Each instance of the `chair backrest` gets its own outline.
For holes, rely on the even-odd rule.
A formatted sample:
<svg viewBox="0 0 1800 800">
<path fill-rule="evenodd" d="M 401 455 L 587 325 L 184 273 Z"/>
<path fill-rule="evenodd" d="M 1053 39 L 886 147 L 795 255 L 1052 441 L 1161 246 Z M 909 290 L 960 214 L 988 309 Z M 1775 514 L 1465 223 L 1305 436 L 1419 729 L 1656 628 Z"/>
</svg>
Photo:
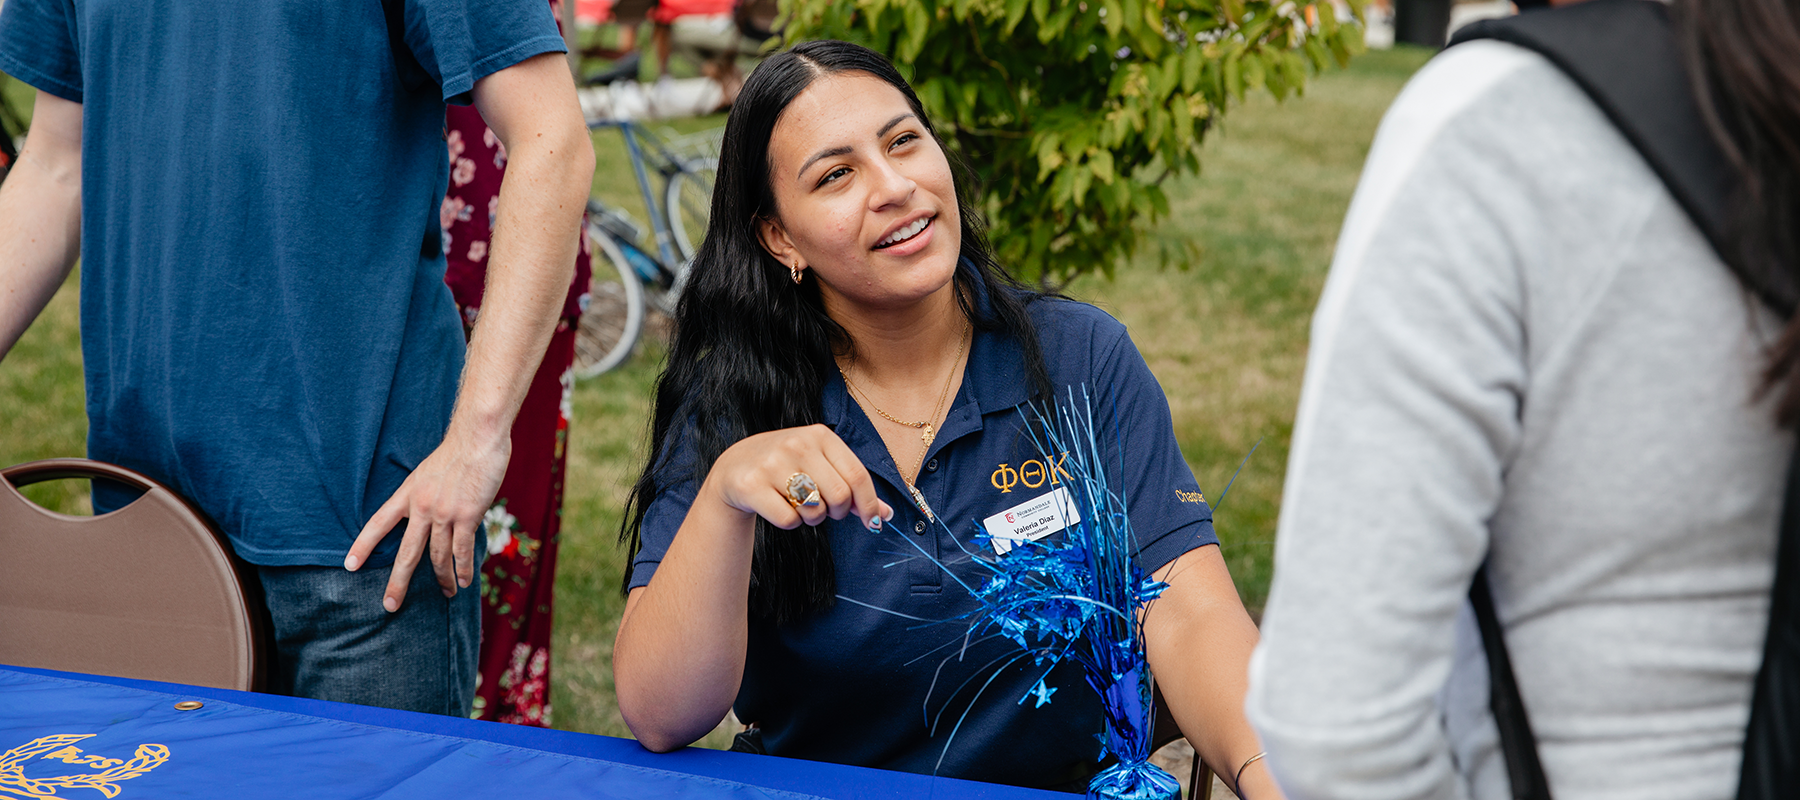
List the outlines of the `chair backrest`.
<svg viewBox="0 0 1800 800">
<path fill-rule="evenodd" d="M 0 663 L 243 690 L 262 689 L 267 641 L 260 583 L 198 511 L 166 487 L 128 469 L 85 459 L 52 459 L 0 469 L 0 599 Z M 125 508 L 94 517 L 70 516 L 42 509 L 21 494 L 17 487 L 50 479 L 108 479 L 145 492 Z"/>
</svg>

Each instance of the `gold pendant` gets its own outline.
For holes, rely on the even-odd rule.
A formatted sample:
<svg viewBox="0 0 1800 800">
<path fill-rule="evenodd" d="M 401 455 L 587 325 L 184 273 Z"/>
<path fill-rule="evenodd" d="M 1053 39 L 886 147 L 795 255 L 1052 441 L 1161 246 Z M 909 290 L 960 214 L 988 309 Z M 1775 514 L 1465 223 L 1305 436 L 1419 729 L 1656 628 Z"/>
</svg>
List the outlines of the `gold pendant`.
<svg viewBox="0 0 1800 800">
<path fill-rule="evenodd" d="M 928 447 L 934 441 L 935 437 L 935 430 L 931 424 L 927 423 L 923 425 L 922 440 Z"/>
<path fill-rule="evenodd" d="M 935 518 L 932 511 L 921 492 L 915 486 L 908 484 L 908 488 L 913 498 L 920 509 L 925 515 L 928 521 L 935 522 Z"/>
</svg>

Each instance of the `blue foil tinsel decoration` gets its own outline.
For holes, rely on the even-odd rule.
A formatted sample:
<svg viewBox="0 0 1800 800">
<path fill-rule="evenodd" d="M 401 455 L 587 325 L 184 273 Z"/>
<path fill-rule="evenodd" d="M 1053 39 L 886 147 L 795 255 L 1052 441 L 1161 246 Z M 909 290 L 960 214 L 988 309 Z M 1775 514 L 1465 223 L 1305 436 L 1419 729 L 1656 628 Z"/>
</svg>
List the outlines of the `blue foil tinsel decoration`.
<svg viewBox="0 0 1800 800">
<path fill-rule="evenodd" d="M 1116 755 L 1117 763 L 1095 775 L 1086 797 L 1109 800 L 1170 800 L 1179 796 L 1179 783 L 1172 775 L 1149 761 L 1154 709 L 1152 680 L 1145 654 L 1142 613 L 1168 586 L 1145 574 L 1136 561 L 1137 545 L 1123 499 L 1109 489 L 1100 442 L 1084 390 L 1079 409 L 1072 390 L 1067 403 L 1057 403 L 1053 417 L 1032 409 L 1042 424 L 1025 423 L 1040 454 L 1068 453 L 1060 462 L 1073 515 L 1080 520 L 1065 527 L 1062 536 L 1033 540 L 1006 539 L 1000 548 L 992 548 L 996 539 L 978 524 L 968 547 L 958 542 L 969 562 L 986 574 L 986 579 L 973 586 L 890 523 L 886 530 L 935 564 L 979 602 L 976 609 L 949 620 L 918 620 L 924 624 L 965 623 L 961 648 L 945 660 L 958 658 L 971 642 L 997 635 L 1012 641 L 1021 652 L 994 665 L 989 681 L 1002 669 L 1028 657 L 1046 676 L 1061 660 L 1070 659 L 1082 666 L 1087 685 L 1100 697 L 1105 723 L 1099 760 Z M 1041 680 L 1017 702 L 1046 706 L 1058 690 Z M 903 615 L 839 595 L 841 599 L 891 614 Z M 946 753 L 961 723 L 960 718 L 945 745 Z"/>
</svg>

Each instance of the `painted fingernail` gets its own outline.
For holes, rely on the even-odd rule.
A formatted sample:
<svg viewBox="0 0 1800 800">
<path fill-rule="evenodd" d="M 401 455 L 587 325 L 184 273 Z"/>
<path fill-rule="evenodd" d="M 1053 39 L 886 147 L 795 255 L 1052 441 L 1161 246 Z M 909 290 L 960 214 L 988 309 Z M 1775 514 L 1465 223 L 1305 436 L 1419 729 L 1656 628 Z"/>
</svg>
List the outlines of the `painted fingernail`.
<svg viewBox="0 0 1800 800">
<path fill-rule="evenodd" d="M 877 531 L 881 530 L 884 522 L 880 516 L 877 515 L 870 518 L 867 524 L 868 529 L 872 531 Z"/>
<path fill-rule="evenodd" d="M 353 555 L 347 555 L 344 564 L 346 570 L 354 571 L 359 567 L 360 563 L 359 559 Z"/>
<path fill-rule="evenodd" d="M 399 605 L 396 599 L 391 597 L 384 597 L 383 603 L 384 609 L 390 613 L 397 611 Z"/>
</svg>

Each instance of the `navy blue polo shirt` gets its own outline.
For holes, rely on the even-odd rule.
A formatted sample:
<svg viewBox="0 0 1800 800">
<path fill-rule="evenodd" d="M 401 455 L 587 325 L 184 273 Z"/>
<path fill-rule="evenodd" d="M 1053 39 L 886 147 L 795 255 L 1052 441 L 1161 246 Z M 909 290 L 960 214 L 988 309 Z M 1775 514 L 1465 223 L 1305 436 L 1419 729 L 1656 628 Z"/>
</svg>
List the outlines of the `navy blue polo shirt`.
<svg viewBox="0 0 1800 800">
<path fill-rule="evenodd" d="M 785 626 L 751 622 L 745 677 L 734 707 L 739 719 L 760 725 L 771 754 L 1029 786 L 1054 786 L 1082 780 L 1094 770 L 1103 723 L 1097 699 L 1072 662 L 1059 666 L 1047 682 L 1062 689 L 1043 707 L 1020 701 L 1041 675 L 1027 660 L 1002 672 L 970 705 L 992 662 L 1018 652 L 1004 639 L 977 643 L 962 660 L 944 660 L 960 646 L 964 624 L 930 626 L 842 601 Z M 879 495 L 897 511 L 892 523 L 943 562 L 960 561 L 979 521 L 1054 491 L 1062 481 L 1022 427 L 1021 406 L 1034 399 L 1019 345 L 1008 335 L 977 332 L 960 389 L 915 484 L 947 525 L 931 525 L 915 505 L 874 425 L 835 374 L 823 392 L 823 418 L 873 473 Z M 1121 323 L 1094 306 L 1049 298 L 1029 305 L 1057 394 L 1086 387 L 1108 464 L 1123 466 L 1124 475 L 1108 475 L 1110 485 L 1126 499 L 1145 571 L 1155 571 L 1191 549 L 1216 543 L 1210 511 L 1176 444 L 1167 399 Z M 949 619 L 976 606 L 969 594 L 928 560 L 902 557 L 917 552 L 891 532 L 870 534 L 852 517 L 827 523 L 839 595 L 923 619 Z M 634 563 L 630 587 L 646 585 L 689 509 L 698 487 L 689 479 L 671 486 L 651 504 L 642 523 L 642 550 Z M 966 710 L 953 744 L 944 745 Z M 982 575 L 964 564 L 958 574 Z"/>
<path fill-rule="evenodd" d="M 446 99 L 464 100 L 478 79 L 532 56 L 565 49 L 545 0 L 401 0 L 392 41 L 381 1 L 7 0 L 0 8 L 0 69 L 58 97 L 82 104 L 81 321 L 90 456 L 144 472 L 194 501 L 228 534 L 239 556 L 262 565 L 340 565 L 360 528 L 443 438 L 466 347 L 435 242 L 450 167 L 442 134 Z M 96 481 L 95 511 L 115 509 L 131 498 Z M 389 535 L 367 563 L 388 564 L 402 537 Z"/>
</svg>

